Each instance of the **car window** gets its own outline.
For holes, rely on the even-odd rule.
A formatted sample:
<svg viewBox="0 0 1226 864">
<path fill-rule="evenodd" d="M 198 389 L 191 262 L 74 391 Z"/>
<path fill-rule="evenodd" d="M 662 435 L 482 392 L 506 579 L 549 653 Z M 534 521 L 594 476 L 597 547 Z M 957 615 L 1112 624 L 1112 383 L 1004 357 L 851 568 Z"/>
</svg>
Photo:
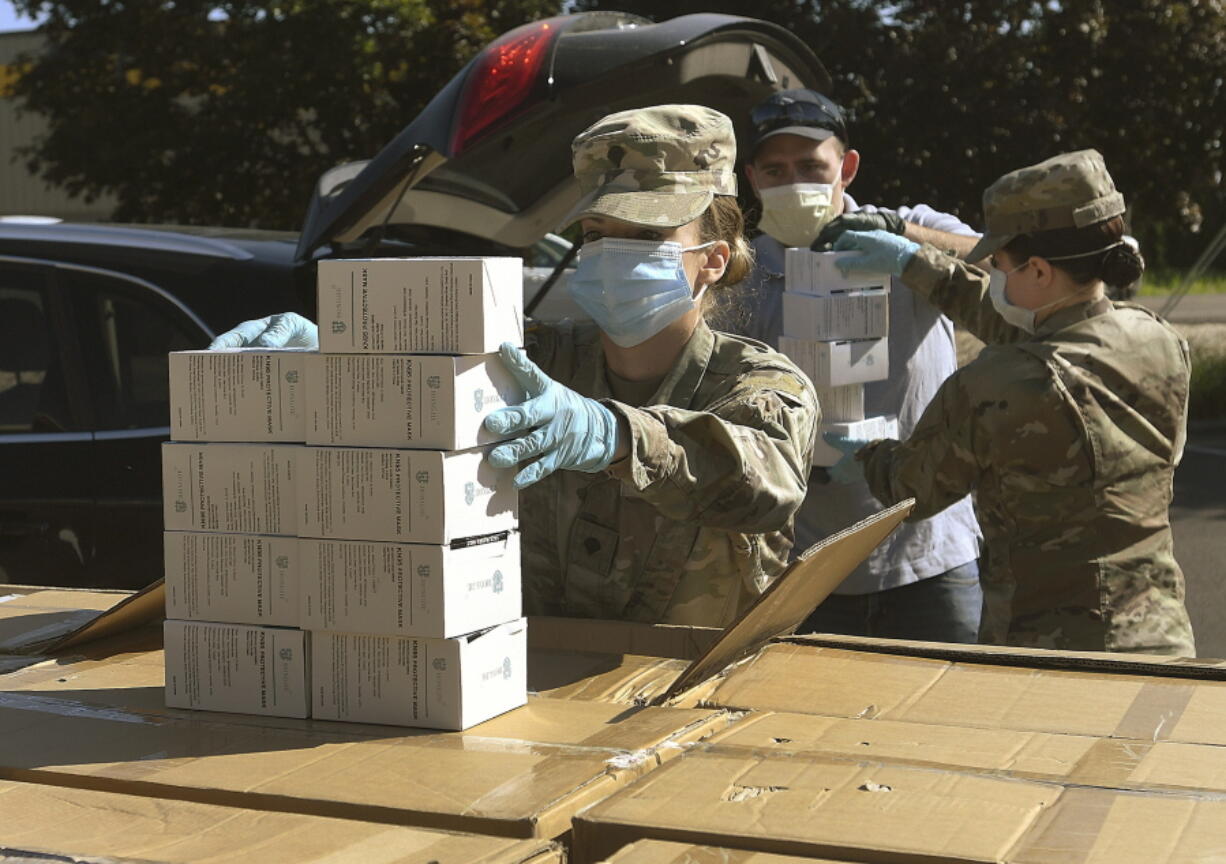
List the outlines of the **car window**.
<svg viewBox="0 0 1226 864">
<path fill-rule="evenodd" d="M 168 374 L 168 352 L 198 348 L 205 337 L 202 331 L 177 307 L 159 293 L 143 285 L 91 272 L 61 271 L 75 307 L 95 411 L 95 428 L 101 431 L 165 427 L 169 425 Z"/>
<path fill-rule="evenodd" d="M 74 430 L 74 426 L 68 405 L 66 384 L 47 308 L 49 285 L 48 271 L 44 268 L 0 265 L 0 435 L 65 432 Z"/>
</svg>

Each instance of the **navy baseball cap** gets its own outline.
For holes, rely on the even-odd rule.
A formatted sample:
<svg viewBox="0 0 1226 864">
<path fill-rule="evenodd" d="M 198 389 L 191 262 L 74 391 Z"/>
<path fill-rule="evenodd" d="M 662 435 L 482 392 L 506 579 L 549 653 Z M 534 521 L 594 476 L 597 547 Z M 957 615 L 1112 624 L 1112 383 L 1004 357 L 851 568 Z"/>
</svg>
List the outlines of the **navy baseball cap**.
<svg viewBox="0 0 1226 864">
<path fill-rule="evenodd" d="M 805 89 L 793 89 L 773 93 L 751 111 L 750 118 L 754 133 L 754 139 L 749 150 L 751 154 L 766 139 L 779 134 L 793 134 L 819 141 L 836 136 L 846 146 L 850 145 L 842 109 L 829 98 L 813 90 Z"/>
</svg>

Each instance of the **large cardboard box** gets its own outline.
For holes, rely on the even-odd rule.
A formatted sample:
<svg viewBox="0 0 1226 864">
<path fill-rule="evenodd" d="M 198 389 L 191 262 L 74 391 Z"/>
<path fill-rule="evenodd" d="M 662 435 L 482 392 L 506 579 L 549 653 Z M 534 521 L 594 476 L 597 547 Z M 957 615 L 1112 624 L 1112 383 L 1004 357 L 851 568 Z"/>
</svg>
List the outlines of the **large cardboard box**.
<svg viewBox="0 0 1226 864">
<path fill-rule="evenodd" d="M 1125 792 L 970 775 L 955 771 L 886 765 L 868 760 L 836 760 L 815 756 L 722 751 L 716 746 L 701 746 L 575 817 L 573 861 L 596 862 L 627 843 L 650 839 L 882 864 L 943 862 L 1029 864 L 1044 862 L 1089 862 L 1119 864 L 1205 861 L 1219 857 L 1226 841 L 1226 799 L 1207 796 Z"/>
<path fill-rule="evenodd" d="M 887 379 L 889 375 L 889 360 L 888 339 L 821 341 L 779 336 L 779 351 L 791 359 L 809 377 L 816 387 L 826 388 L 860 384 Z"/>
<path fill-rule="evenodd" d="M 154 794 L 139 795 L 0 781 L 0 862 L 58 861 L 85 864 L 158 861 L 164 864 L 198 864 L 205 861 L 233 864 L 373 864 L 422 864 L 428 860 L 440 864 L 564 864 L 564 853 L 555 843 L 539 840 L 521 840 L 440 832 L 407 827 L 292 813 L 248 811 L 242 808 L 168 798 Z"/>
<path fill-rule="evenodd" d="M 474 258 L 425 258 L 325 260 L 318 262 L 318 293 L 320 350 L 329 353 L 407 353 L 484 354 L 497 351 L 502 341 L 523 345 L 523 308 L 522 259 L 506 257 Z"/>
<path fill-rule="evenodd" d="M 304 629 L 449 639 L 519 618 L 522 604 L 519 532 L 503 532 L 461 546 L 300 539 L 301 619 Z"/>
<path fill-rule="evenodd" d="M 526 703 L 526 624 L 520 619 L 481 632 L 450 639 L 432 639 L 314 631 L 311 635 L 312 667 L 312 716 L 320 719 L 461 731 Z"/>
<path fill-rule="evenodd" d="M 1226 682 L 1220 661 L 1188 663 L 1186 658 L 1137 658 L 1132 655 L 1083 655 L 1013 649 L 982 650 L 974 646 L 934 646 L 931 653 L 916 642 L 884 647 L 888 654 L 868 649 L 875 640 L 823 636 L 799 637 L 767 647 L 752 663 L 737 667 L 716 683 L 706 698 L 713 704 L 729 707 L 841 717 L 858 717 L 941 725 L 1186 744 L 1226 745 L 1226 726 L 1219 721 L 1226 713 Z M 946 648 L 951 659 L 927 654 L 944 653 Z"/>
<path fill-rule="evenodd" d="M 782 296 L 782 332 L 785 336 L 806 340 L 850 340 L 886 338 L 889 332 L 889 292 L 885 290 L 864 290 L 828 296 L 816 296 L 785 291 Z"/>
<path fill-rule="evenodd" d="M 722 751 L 773 753 L 785 758 L 799 753 L 855 761 L 870 759 L 881 763 L 946 769 L 966 773 L 1085 786 L 1143 791 L 1226 794 L 1226 749 L 1216 745 L 1158 741 L 1111 736 L 1076 735 L 858 718 L 837 718 L 785 712 L 754 712 L 712 741 Z"/>
<path fill-rule="evenodd" d="M 453 452 L 396 449 L 309 447 L 301 449 L 301 513 L 300 536 L 312 538 L 392 541 L 434 544 L 449 543 L 458 539 L 512 530 L 518 527 L 518 494 L 513 484 L 514 470 L 495 468 L 486 461 L 484 449 Z"/>
<path fill-rule="evenodd" d="M 574 858 L 579 862 L 596 861 L 628 842 L 647 838 L 816 857 L 846 857 L 869 862 L 1003 862 L 1019 837 L 1061 796 L 1061 786 L 954 774 L 942 771 L 829 760 L 812 756 L 779 756 L 704 751 L 690 752 L 579 815 L 574 822 Z"/>
<path fill-rule="evenodd" d="M 0 655 L 27 655 L 65 636 L 90 622 L 131 594 L 125 591 L 95 591 L 76 589 L 52 589 L 33 586 L 0 585 Z M 1 664 L 0 671 L 7 671 Z"/>
<path fill-rule="evenodd" d="M 165 697 L 167 706 L 204 710 L 303 718 L 309 716 L 310 704 L 309 642 L 304 631 L 293 629 L 217 623 L 167 620 L 165 624 Z"/>
<path fill-rule="evenodd" d="M 308 401 L 310 418 L 306 426 L 306 441 L 310 444 L 376 447 L 406 447 L 451 450 L 465 449 L 501 440 L 482 425 L 486 416 L 503 407 L 525 401 L 524 392 L 497 354 L 462 357 L 423 355 L 380 355 L 326 354 L 313 356 L 308 364 Z"/>
<path fill-rule="evenodd" d="M 828 296 L 866 290 L 888 291 L 891 286 L 891 277 L 885 273 L 868 273 L 856 272 L 845 276 L 836 264 L 841 260 L 858 256 L 859 252 L 816 252 L 802 248 L 790 248 L 785 251 L 785 287 L 788 292 L 803 293 L 819 296 Z"/>
<path fill-rule="evenodd" d="M 299 627 L 299 586 L 300 582 L 299 539 L 291 537 L 201 532 L 168 532 L 164 534 L 166 613 L 168 618 L 291 627 Z"/>
<path fill-rule="evenodd" d="M 298 528 L 298 462 L 301 446 L 283 444 L 197 443 L 165 442 L 162 448 L 163 502 L 164 526 L 167 530 L 284 535 L 294 535 Z"/>
<path fill-rule="evenodd" d="M 0 698 L 0 779 L 208 802 L 252 810 L 304 814 L 518 838 L 554 838 L 568 833 L 573 814 L 681 753 L 685 746 L 727 726 L 727 712 L 539 699 L 464 732 L 444 732 L 261 716 L 176 711 L 161 704 L 161 652 L 116 656 L 108 661 L 30 668 L 8 675 Z"/>
<path fill-rule="evenodd" d="M 304 370 L 309 353 L 303 350 L 231 349 L 171 352 L 169 357 L 171 434 L 173 440 L 209 442 L 303 442 L 306 434 L 306 415 Z"/>
</svg>

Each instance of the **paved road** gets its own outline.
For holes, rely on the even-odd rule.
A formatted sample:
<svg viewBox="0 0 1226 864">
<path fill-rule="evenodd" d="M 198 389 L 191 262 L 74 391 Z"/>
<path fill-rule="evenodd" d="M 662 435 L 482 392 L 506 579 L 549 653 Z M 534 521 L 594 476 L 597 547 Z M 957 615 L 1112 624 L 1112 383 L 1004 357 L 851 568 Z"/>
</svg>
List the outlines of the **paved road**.
<svg viewBox="0 0 1226 864">
<path fill-rule="evenodd" d="M 1212 294 L 1185 295 L 1167 317 L 1172 323 L 1226 323 L 1226 293 Z M 1136 298 L 1136 302 L 1154 311 L 1160 311 L 1168 300 L 1167 296 L 1146 296 Z"/>
<path fill-rule="evenodd" d="M 1191 429 L 1184 458 L 1175 475 L 1175 494 L 1171 512 L 1176 555 L 1187 580 L 1187 603 L 1194 628 L 1199 656 L 1226 658 L 1226 423 Z"/>
</svg>

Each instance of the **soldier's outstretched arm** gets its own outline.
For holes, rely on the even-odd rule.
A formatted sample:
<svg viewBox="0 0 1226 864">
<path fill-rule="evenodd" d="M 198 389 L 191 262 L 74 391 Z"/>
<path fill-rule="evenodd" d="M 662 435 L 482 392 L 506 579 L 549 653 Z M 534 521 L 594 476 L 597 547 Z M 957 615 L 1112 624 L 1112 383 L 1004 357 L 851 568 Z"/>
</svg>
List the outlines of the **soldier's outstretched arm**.
<svg viewBox="0 0 1226 864">
<path fill-rule="evenodd" d="M 604 403 L 623 418 L 630 433 L 630 454 L 607 470 L 621 480 L 627 494 L 646 500 L 668 518 L 746 534 L 782 530 L 804 499 L 819 416 L 813 386 L 798 371 L 776 366 L 760 367 L 741 377 L 707 412 L 664 406 L 635 408 L 610 400 Z"/>
<path fill-rule="evenodd" d="M 906 441 L 886 440 L 874 442 L 858 452 L 869 488 L 877 499 L 887 506 L 909 497 L 915 498 L 916 506 L 909 519 L 914 520 L 930 517 L 959 500 L 973 490 L 982 471 L 980 460 L 977 456 L 974 407 L 960 379 L 958 372 L 946 380 L 919 420 L 910 438 Z"/>
<path fill-rule="evenodd" d="M 990 299 L 988 273 L 973 265 L 951 256 L 931 245 L 923 245 L 909 261 L 901 276 L 906 285 L 924 297 L 956 323 L 986 343 L 1009 343 L 1027 339 L 1029 334 L 1005 321 L 996 311 Z"/>
</svg>

